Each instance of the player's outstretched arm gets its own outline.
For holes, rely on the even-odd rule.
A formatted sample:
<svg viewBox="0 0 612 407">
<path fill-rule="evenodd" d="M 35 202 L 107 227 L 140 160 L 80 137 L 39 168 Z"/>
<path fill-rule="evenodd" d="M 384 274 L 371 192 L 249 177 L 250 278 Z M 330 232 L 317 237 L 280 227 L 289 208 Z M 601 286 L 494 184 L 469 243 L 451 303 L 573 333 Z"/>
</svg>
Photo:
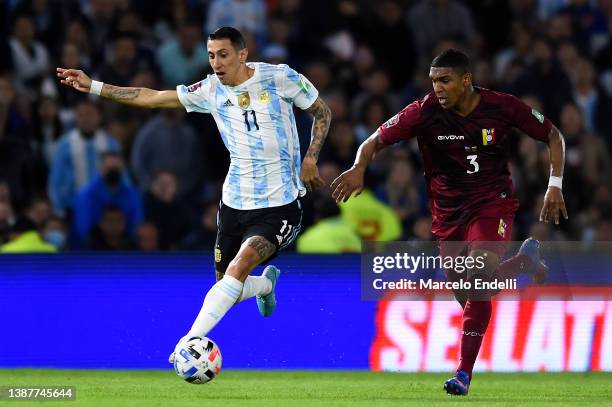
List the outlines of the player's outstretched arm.
<svg viewBox="0 0 612 407">
<path fill-rule="evenodd" d="M 56 70 L 61 83 L 84 93 L 94 93 L 106 98 L 125 104 L 142 107 L 151 108 L 176 108 L 182 106 L 178 98 L 176 90 L 171 90 L 159 91 L 146 88 L 126 87 L 119 87 L 94 81 L 86 74 L 81 70 L 58 68 Z"/>
<path fill-rule="evenodd" d="M 548 141 L 550 160 L 550 179 L 548 188 L 544 198 L 543 206 L 539 217 L 539 221 L 548 222 L 550 218 L 555 220 L 555 224 L 559 224 L 560 212 L 566 220 L 568 217 L 567 210 L 565 205 L 561 187 L 565 158 L 565 144 L 563 136 L 557 128 L 553 126 L 548 136 Z"/>
<path fill-rule="evenodd" d="M 313 188 L 321 187 L 325 182 L 320 178 L 317 166 L 317 163 L 320 151 L 327 136 L 331 120 L 331 110 L 321 98 L 317 98 L 315 101 L 306 111 L 313 115 L 314 119 L 311 134 L 311 141 L 302 163 L 300 178 L 310 192 Z"/>
<path fill-rule="evenodd" d="M 355 162 L 351 168 L 343 173 L 333 181 L 331 186 L 332 192 L 332 197 L 338 202 L 342 201 L 346 202 L 355 192 L 355 196 L 359 195 L 362 191 L 364 187 L 364 177 L 365 171 L 368 165 L 374 158 L 376 153 L 387 146 L 380 138 L 377 131 L 361 144 L 357 152 Z"/>
</svg>

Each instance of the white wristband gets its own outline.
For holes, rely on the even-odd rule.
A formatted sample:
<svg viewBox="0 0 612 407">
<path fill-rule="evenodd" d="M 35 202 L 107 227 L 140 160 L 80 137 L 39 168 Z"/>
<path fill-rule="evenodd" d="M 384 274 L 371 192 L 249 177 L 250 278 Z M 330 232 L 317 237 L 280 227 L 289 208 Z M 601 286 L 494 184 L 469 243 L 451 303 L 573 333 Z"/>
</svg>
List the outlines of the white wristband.
<svg viewBox="0 0 612 407">
<path fill-rule="evenodd" d="M 562 183 L 563 177 L 561 176 L 550 176 L 549 181 L 548 187 L 556 187 L 560 189 L 562 189 Z"/>
<path fill-rule="evenodd" d="M 101 95 L 102 88 L 104 84 L 103 82 L 92 80 L 90 87 L 89 93 L 92 94 L 99 96 Z"/>
</svg>

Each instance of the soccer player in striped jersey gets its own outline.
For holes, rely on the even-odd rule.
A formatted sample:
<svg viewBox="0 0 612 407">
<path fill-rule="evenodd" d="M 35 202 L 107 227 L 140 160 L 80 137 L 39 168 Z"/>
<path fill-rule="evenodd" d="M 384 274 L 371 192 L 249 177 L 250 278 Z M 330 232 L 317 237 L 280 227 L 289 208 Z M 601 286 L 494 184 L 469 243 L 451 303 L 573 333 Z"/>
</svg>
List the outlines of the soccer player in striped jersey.
<svg viewBox="0 0 612 407">
<path fill-rule="evenodd" d="M 265 318 L 274 311 L 276 304 L 274 290 L 280 271 L 273 266 L 268 266 L 261 276 L 249 276 L 254 267 L 269 260 L 295 239 L 301 228 L 301 208 L 299 200 L 306 192 L 324 184 L 318 173 L 317 160 L 329 128 L 331 117 L 330 109 L 318 96 L 318 91 L 305 77 L 286 65 L 247 62 L 248 51 L 242 34 L 234 28 L 222 27 L 209 35 L 207 45 L 210 64 L 214 72 L 202 80 L 189 86 L 180 85 L 174 90 L 161 91 L 143 88 L 119 87 L 91 80 L 82 70 L 56 68 L 62 83 L 84 93 L 92 93 L 128 105 L 151 108 L 184 108 L 189 112 L 211 113 L 232 160 L 224 184 L 218 215 L 218 227 L 215 251 L 215 268 L 218 281 L 207 293 L 200 312 L 188 333 L 179 341 L 206 336 L 233 305 L 251 297 L 257 297 L 258 310 Z M 302 161 L 300 157 L 300 150 L 293 105 L 308 112 L 314 117 L 310 145 Z"/>
<path fill-rule="evenodd" d="M 522 271 L 530 272 L 537 283 L 545 266 L 540 264 L 538 241 L 530 238 L 525 241 L 516 256 L 502 262 L 518 205 L 508 167 L 511 140 L 521 132 L 548 145 L 551 163 L 549 183 L 540 216 L 541 221 L 552 219 L 558 224 L 560 215 L 567 217 L 561 186 L 564 163 L 564 139 L 556 127 L 543 115 L 511 95 L 473 86 L 468 57 L 462 52 L 450 49 L 442 53 L 432 61 L 429 75 L 434 89 L 421 100 L 414 101 L 385 123 L 360 146 L 353 167 L 339 176 L 332 184 L 334 198 L 345 201 L 362 190 L 365 169 L 377 151 L 402 140 L 417 138 L 423 161 L 432 215 L 432 232 L 439 243 L 441 257 L 460 255 L 464 249 L 474 258 L 481 256 L 487 259 L 483 270 L 471 269 L 466 274 L 445 269 L 448 280 L 452 281 L 514 277 Z M 472 370 L 491 316 L 491 292 L 457 291 L 453 293 L 463 309 L 460 362 L 455 375 L 445 383 L 444 388 L 451 395 L 467 395 L 472 376 Z"/>
</svg>

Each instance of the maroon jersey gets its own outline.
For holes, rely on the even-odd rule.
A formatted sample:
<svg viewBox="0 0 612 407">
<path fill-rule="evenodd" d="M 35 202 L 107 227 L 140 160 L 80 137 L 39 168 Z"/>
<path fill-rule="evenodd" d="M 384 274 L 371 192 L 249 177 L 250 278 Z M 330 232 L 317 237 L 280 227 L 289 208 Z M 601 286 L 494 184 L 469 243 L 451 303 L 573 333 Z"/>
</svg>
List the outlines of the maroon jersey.
<svg viewBox="0 0 612 407">
<path fill-rule="evenodd" d="M 386 145 L 416 137 L 422 154 L 433 219 L 432 229 L 434 233 L 445 225 L 459 225 L 467 221 L 479 208 L 498 199 L 512 199 L 513 187 L 508 168 L 511 138 L 516 136 L 515 128 L 538 140 L 547 141 L 552 125 L 549 120 L 514 96 L 477 87 L 481 97 L 479 104 L 468 116 L 462 117 L 454 111 L 442 108 L 433 91 L 421 100 L 413 102 L 377 129 L 379 136 Z"/>
</svg>

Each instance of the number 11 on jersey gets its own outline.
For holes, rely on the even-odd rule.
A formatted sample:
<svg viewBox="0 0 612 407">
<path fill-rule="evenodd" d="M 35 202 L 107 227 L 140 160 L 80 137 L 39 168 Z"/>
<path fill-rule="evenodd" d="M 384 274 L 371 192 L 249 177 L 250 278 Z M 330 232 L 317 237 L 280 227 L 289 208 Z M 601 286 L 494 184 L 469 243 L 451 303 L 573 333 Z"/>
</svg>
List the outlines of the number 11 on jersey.
<svg viewBox="0 0 612 407">
<path fill-rule="evenodd" d="M 253 124 L 256 130 L 259 130 L 259 126 L 257 122 L 256 114 L 254 110 L 245 110 L 243 113 L 244 118 L 246 127 L 247 127 L 247 131 L 251 131 L 251 124 L 249 121 L 249 112 L 251 113 L 252 117 Z"/>
</svg>

